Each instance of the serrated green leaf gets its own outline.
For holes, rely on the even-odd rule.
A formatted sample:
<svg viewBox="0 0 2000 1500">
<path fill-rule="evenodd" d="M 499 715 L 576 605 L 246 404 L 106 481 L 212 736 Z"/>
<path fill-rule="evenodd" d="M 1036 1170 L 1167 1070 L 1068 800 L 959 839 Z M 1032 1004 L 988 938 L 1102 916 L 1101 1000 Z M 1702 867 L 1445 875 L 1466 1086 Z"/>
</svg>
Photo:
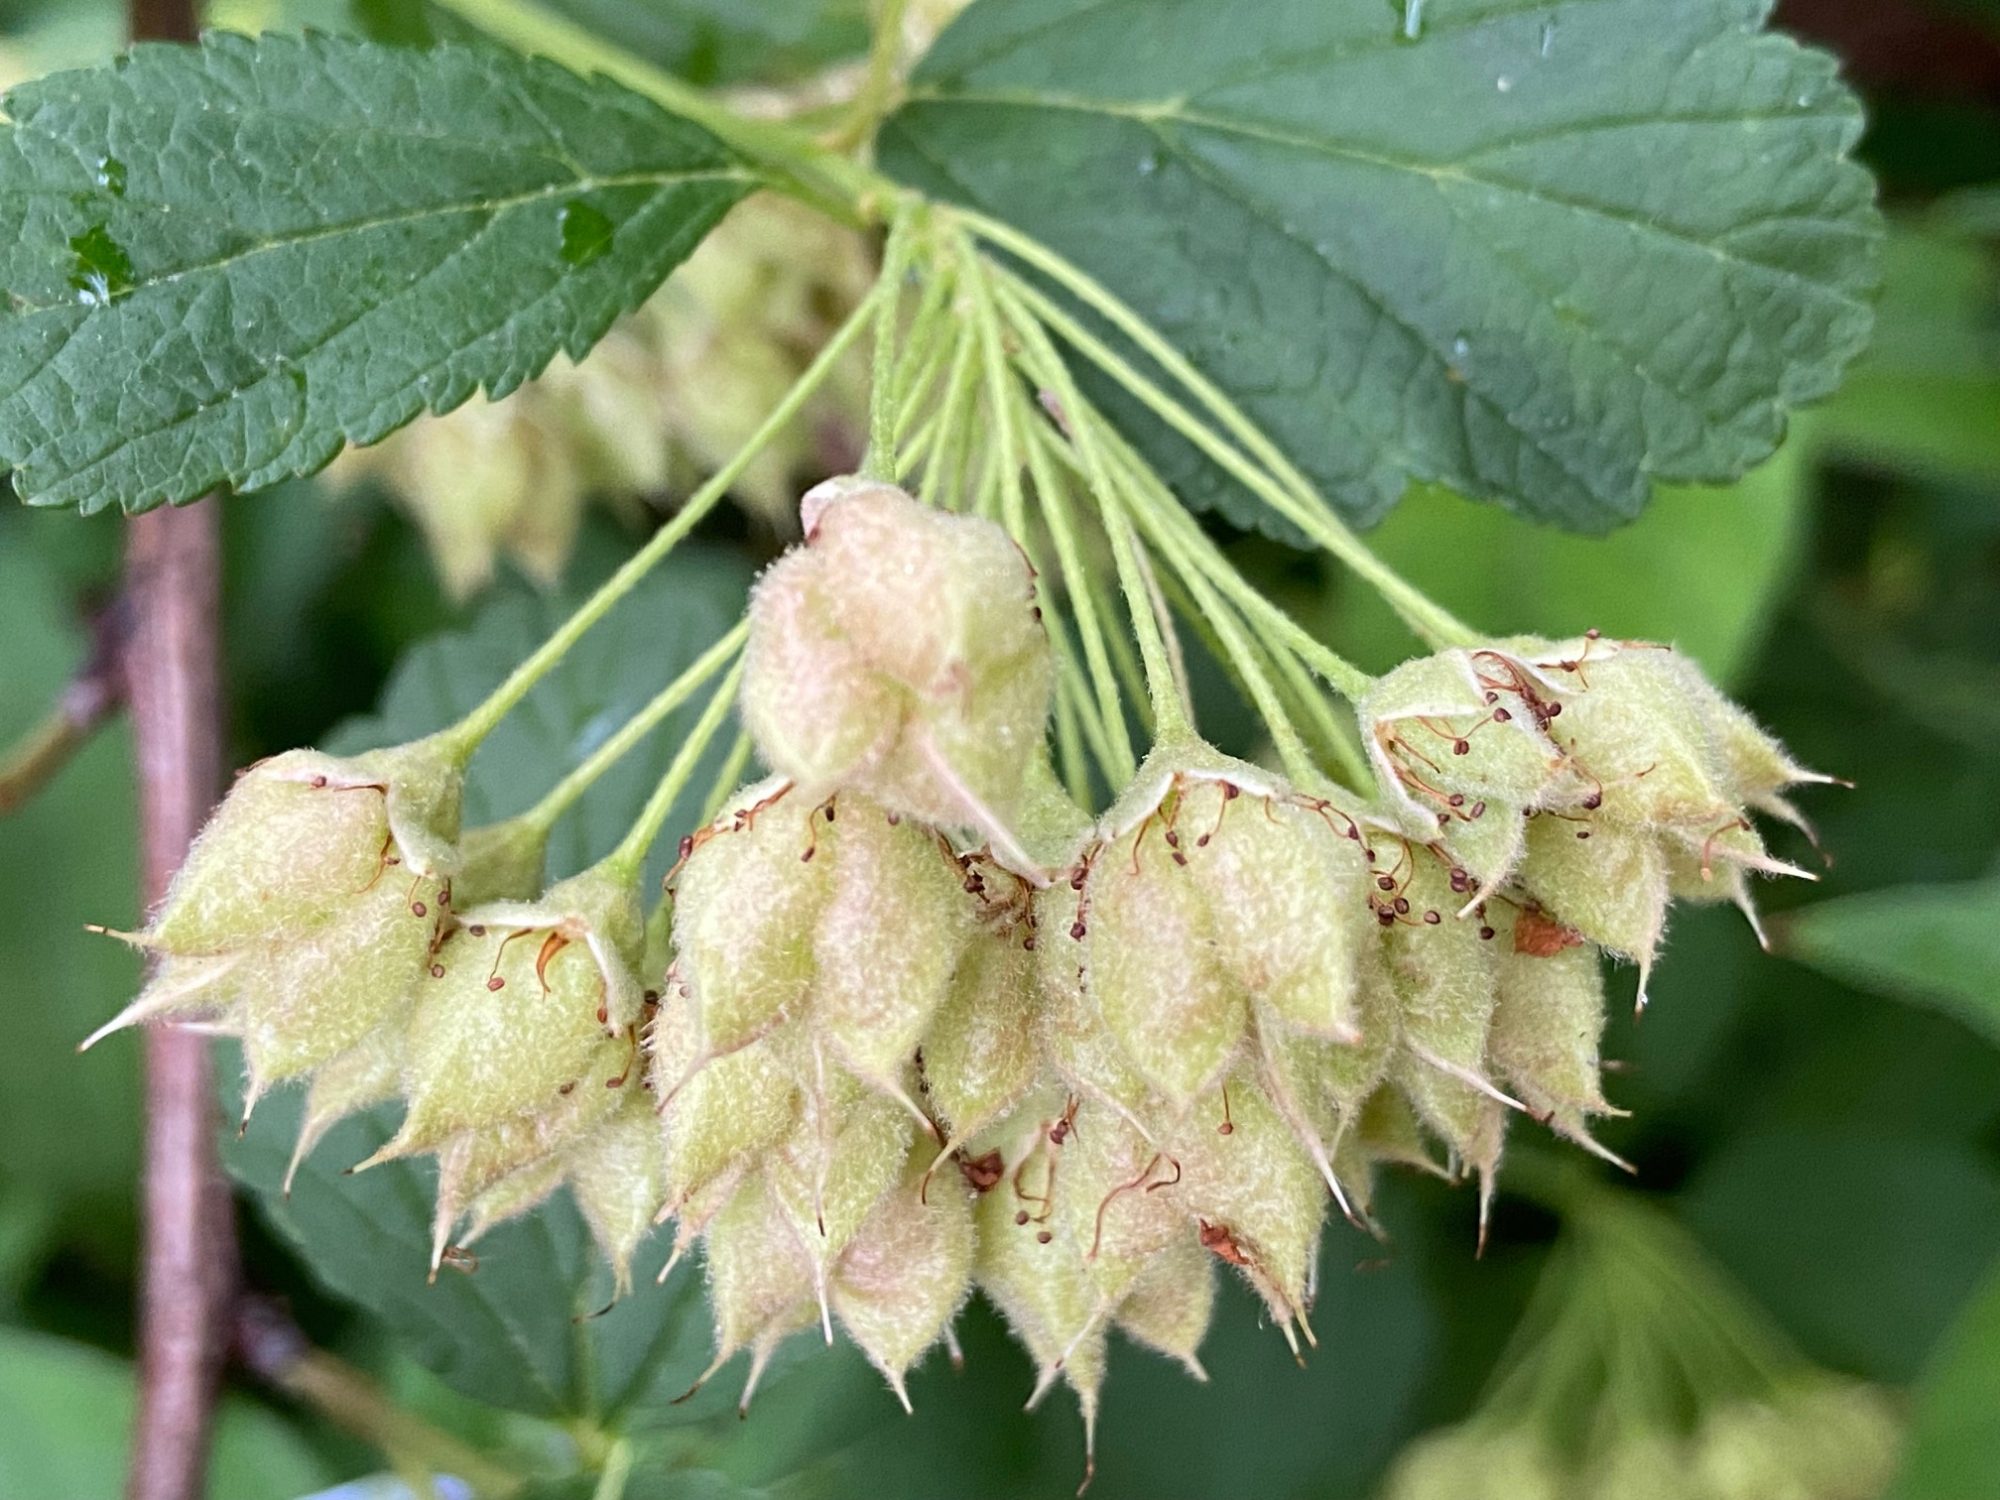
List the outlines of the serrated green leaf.
<svg viewBox="0 0 2000 1500">
<path fill-rule="evenodd" d="M 0 1330 L 0 1500 L 84 1500 L 121 1493 L 136 1384 L 131 1364 L 85 1344 L 16 1329 Z M 206 1494 L 213 1500 L 271 1500 L 307 1493 L 332 1480 L 330 1468 L 287 1423 L 249 1401 L 230 1397 L 221 1407 Z"/>
<path fill-rule="evenodd" d="M 1891 1500 L 1986 1500 L 2000 1471 L 2000 1404 L 1993 1399 L 2000 1388 L 2000 1266 L 1996 1266 L 1947 1334 L 1916 1389 L 1904 1467 L 1890 1493 Z"/>
<path fill-rule="evenodd" d="M 1778 934 L 1781 951 L 1851 984 L 1943 1010 L 1995 1044 L 2000 1046 L 2000 878 L 1955 884 L 1890 888 L 1819 903 L 1785 918 Z"/>
<path fill-rule="evenodd" d="M 911 99 L 883 127 L 880 158 L 901 179 L 1012 221 L 1105 282 L 1248 410 L 1353 520 L 1378 518 L 1418 479 L 1579 530 L 1602 530 L 1640 511 L 1652 480 L 1728 481 L 1774 449 L 1790 406 L 1827 394 L 1867 337 L 1877 222 L 1868 175 L 1846 158 L 1862 121 L 1830 58 L 1759 30 L 1770 0 L 1432 0 L 1416 41 L 1403 37 L 1404 7 L 1373 0 L 1308 0 L 1243 7 L 1198 0 L 982 0 L 945 33 L 917 71 Z M 1262 509 L 1191 452 L 1153 433 L 1155 453 L 1189 494 L 1254 524 Z"/>
<path fill-rule="evenodd" d="M 400 49 L 341 38 L 213 35 L 197 48 L 141 46 L 113 66 L 57 76 L 10 92 L 0 150 L 0 212 L 14 228 L 0 251 L 0 275 L 13 307 L 0 321 L 0 455 L 31 502 L 134 509 L 193 499 L 222 482 L 249 489 L 322 467 L 344 442 L 371 443 L 424 410 L 447 411 L 479 389 L 504 395 L 561 352 L 580 357 L 618 314 L 638 304 L 754 182 L 710 134 L 611 82 L 489 48 Z"/>
</svg>

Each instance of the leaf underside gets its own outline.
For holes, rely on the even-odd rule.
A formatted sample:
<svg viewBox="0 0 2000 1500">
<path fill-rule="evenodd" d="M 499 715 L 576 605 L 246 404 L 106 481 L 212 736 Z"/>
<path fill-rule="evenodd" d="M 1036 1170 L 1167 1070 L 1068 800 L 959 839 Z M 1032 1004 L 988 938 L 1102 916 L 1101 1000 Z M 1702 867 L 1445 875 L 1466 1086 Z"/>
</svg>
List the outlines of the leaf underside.
<svg viewBox="0 0 2000 1500">
<path fill-rule="evenodd" d="M 1760 30 L 1769 0 L 1431 0 L 1415 41 L 1404 36 L 1404 7 L 1373 0 L 1275 0 L 1247 8 L 1193 0 L 982 0 L 939 40 L 880 139 L 884 167 L 912 185 L 1006 219 L 1071 259 L 1130 304 L 1260 422 L 1350 520 L 1379 518 L 1414 480 L 1428 480 L 1576 530 L 1603 530 L 1638 513 L 1654 479 L 1720 483 L 1744 473 L 1782 439 L 1785 408 L 1827 394 L 1867 338 L 1880 227 L 1869 176 L 1847 158 L 1862 121 L 1830 58 Z M 1155 426 L 1148 446 L 1183 490 L 1248 525 L 1270 514 L 1205 460 Z"/>
<path fill-rule="evenodd" d="M 400 49 L 326 36 L 245 38 L 217 33 L 196 48 L 141 46 L 109 67 L 55 76 L 8 93 L 0 155 L 0 211 L 11 231 L 0 251 L 0 455 L 31 502 L 133 510 L 196 498 L 223 482 L 248 490 L 321 468 L 345 442 L 372 443 L 424 410 L 447 411 L 480 389 L 499 397 L 540 372 L 558 351 L 579 358 L 618 315 L 642 301 L 755 182 L 712 136 L 615 84 L 489 48 Z"/>
</svg>

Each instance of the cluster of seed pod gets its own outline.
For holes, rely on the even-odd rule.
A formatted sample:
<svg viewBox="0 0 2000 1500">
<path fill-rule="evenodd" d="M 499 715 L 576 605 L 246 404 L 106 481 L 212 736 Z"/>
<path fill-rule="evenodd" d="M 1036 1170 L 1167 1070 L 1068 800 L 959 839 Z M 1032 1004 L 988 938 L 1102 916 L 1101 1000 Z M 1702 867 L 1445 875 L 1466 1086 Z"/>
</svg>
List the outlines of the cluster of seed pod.
<svg viewBox="0 0 2000 1500">
<path fill-rule="evenodd" d="M 395 1096 L 407 1101 L 401 1130 L 371 1161 L 433 1153 L 440 1168 L 434 1259 L 567 1184 L 625 1285 L 634 1248 L 657 1220 L 675 1219 L 675 1256 L 700 1243 L 716 1321 L 715 1367 L 748 1350 L 751 1382 L 787 1336 L 840 1323 L 896 1389 L 977 1286 L 1004 1312 L 1049 1386 L 1069 1383 L 1092 1427 L 1112 1328 L 1199 1370 L 1218 1263 L 1241 1273 L 1296 1351 L 1308 1343 L 1319 1241 L 1330 1206 L 1367 1227 L 1376 1167 L 1401 1163 L 1493 1183 L 1511 1110 L 1525 1112 L 1593 1149 L 1604 1004 L 1600 948 L 1648 963 L 1671 895 L 1740 894 L 1741 871 L 1778 869 L 1749 828 L 1749 807 L 1794 817 L 1781 792 L 1805 773 L 1671 651 L 1626 643 L 1513 641 L 1425 658 L 1383 678 L 1360 707 L 1382 791 L 1294 785 L 1191 739 L 1159 743 L 1115 805 L 1095 819 L 1058 789 L 1044 747 L 1054 674 L 1026 557 L 997 526 L 932 510 L 886 484 L 842 479 L 805 498 L 805 543 L 771 567 L 753 597 L 741 707 L 771 778 L 745 788 L 683 845 L 666 903 L 647 921 L 630 864 L 615 858 L 541 892 L 542 844 L 513 824 L 457 836 L 461 748 L 439 739 L 348 761 L 294 751 L 243 776 L 140 941 L 165 959 L 120 1021 L 193 1018 L 243 1039 L 252 1100 L 274 1083 L 311 1079 L 302 1154 L 342 1115 Z"/>
<path fill-rule="evenodd" d="M 1821 1377 L 1766 1398 L 1715 1403 L 1686 1434 L 1629 1423 L 1608 1441 L 1562 1445 L 1530 1430 L 1473 1422 L 1418 1441 L 1399 1459 L 1386 1488 L 1384 1500 L 1604 1500 L 1604 1496 L 1648 1500 L 1878 1500 L 1896 1475 L 1901 1426 L 1887 1394 L 1875 1388 Z"/>
</svg>

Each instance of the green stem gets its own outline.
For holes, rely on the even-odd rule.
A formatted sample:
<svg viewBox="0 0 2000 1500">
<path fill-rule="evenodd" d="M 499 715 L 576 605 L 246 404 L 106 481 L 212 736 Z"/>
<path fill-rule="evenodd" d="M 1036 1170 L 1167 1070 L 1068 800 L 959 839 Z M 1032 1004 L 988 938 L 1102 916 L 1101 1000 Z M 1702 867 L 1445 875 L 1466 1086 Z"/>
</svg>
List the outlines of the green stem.
<svg viewBox="0 0 2000 1500">
<path fill-rule="evenodd" d="M 590 629 L 655 567 L 728 492 L 730 487 L 768 443 L 796 416 L 879 312 L 884 286 L 879 281 L 736 455 L 689 499 L 679 513 L 589 598 L 482 703 L 444 733 L 465 758 Z"/>
<path fill-rule="evenodd" d="M 529 0 L 438 0 L 439 4 L 515 49 L 547 57 L 580 74 L 601 73 L 648 97 L 674 113 L 699 124 L 764 171 L 774 186 L 842 221 L 859 225 L 878 220 L 899 192 L 894 183 L 857 160 L 827 148 L 790 125 L 744 117 L 683 80 Z"/>
<path fill-rule="evenodd" d="M 1080 456 L 1113 551 L 1114 561 L 1144 667 L 1156 741 L 1190 738 L 1194 735 L 1189 709 L 1181 693 L 1153 591 L 1146 580 L 1140 545 L 1116 500 L 1109 469 L 1091 422 L 1073 421 L 1069 435 Z M 1086 404 L 1068 369 L 1043 328 L 1019 303 L 1007 297 L 1002 287 L 999 304 L 1022 343 L 1023 366 L 1056 397 L 1065 414 L 1085 412 Z"/>
<path fill-rule="evenodd" d="M 902 289 L 910 261 L 910 236 L 913 211 L 908 205 L 899 211 L 887 239 L 879 284 L 886 288 L 881 312 L 875 322 L 870 403 L 870 439 L 862 467 L 864 475 L 893 483 L 897 471 L 895 449 L 897 423 L 895 381 Z"/>
<path fill-rule="evenodd" d="M 896 89 L 896 72 L 901 53 L 903 19 L 908 0 L 882 0 L 875 21 L 866 73 L 851 106 L 848 118 L 827 143 L 838 150 L 854 150 L 872 137 L 878 124 L 893 106 Z"/>
<path fill-rule="evenodd" d="M 524 820 L 545 834 L 578 797 L 740 651 L 748 639 L 749 625 L 747 618 L 740 621 L 560 781 L 524 816 Z"/>
<path fill-rule="evenodd" d="M 715 688 L 702 715 L 691 731 L 629 832 L 606 862 L 624 867 L 634 879 L 708 747 L 734 705 L 744 670 L 740 660 Z"/>
<path fill-rule="evenodd" d="M 614 1443 L 609 1453 L 598 1483 L 593 1492 L 592 1500 L 623 1500 L 633 1464 L 633 1449 L 629 1438 L 620 1437 Z"/>
<path fill-rule="evenodd" d="M 1024 278 L 998 267 L 996 273 L 1034 315 L 1260 498 L 1377 589 L 1418 635 L 1435 646 L 1465 645 L 1482 637 L 1393 571 L 1336 518 L 1316 489 L 1232 403 L 1162 338 L 1101 286 L 1032 240 L 983 217 L 966 214 L 967 221 L 984 238 L 1051 275 L 1104 316 L 1210 409 L 1261 464 L 1252 462 L 1239 450 Z M 1288 476 L 1282 483 L 1271 471 Z"/>
</svg>

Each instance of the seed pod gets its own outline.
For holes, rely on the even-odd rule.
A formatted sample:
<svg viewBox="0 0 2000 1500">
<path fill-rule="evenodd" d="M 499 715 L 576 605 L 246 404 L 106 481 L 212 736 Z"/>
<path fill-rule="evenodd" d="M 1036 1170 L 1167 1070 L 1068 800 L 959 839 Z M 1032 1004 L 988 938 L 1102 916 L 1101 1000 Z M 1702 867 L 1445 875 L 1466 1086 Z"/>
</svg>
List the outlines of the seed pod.
<svg viewBox="0 0 2000 1500">
<path fill-rule="evenodd" d="M 1386 1481 L 1382 1500 L 1564 1500 L 1571 1495 L 1653 1497 L 1655 1490 L 1574 1489 L 1558 1458 L 1533 1431 L 1487 1426 L 1474 1420 L 1419 1439 L 1400 1453 Z"/>
<path fill-rule="evenodd" d="M 1531 909 L 1499 908 L 1488 919 L 1495 928 L 1500 949 L 1497 1004 L 1488 1037 L 1488 1063 L 1493 1074 L 1547 1124 L 1591 1150 L 1603 1153 L 1588 1131 L 1587 1118 L 1611 1111 L 1601 1092 L 1599 1044 L 1605 1022 L 1604 988 L 1598 953 L 1592 945 Z"/>
<path fill-rule="evenodd" d="M 1489 1028 L 1498 998 L 1498 952 L 1473 919 L 1457 920 L 1448 913 L 1453 893 L 1448 875 L 1449 863 L 1430 848 L 1404 849 L 1394 874 L 1394 889 L 1378 897 L 1378 908 L 1393 919 L 1381 927 L 1392 986 L 1397 999 L 1401 1041 L 1391 1075 L 1425 1121 L 1461 1159 L 1489 1176 L 1497 1163 L 1503 1126 L 1497 1089 L 1483 1074 Z"/>
<path fill-rule="evenodd" d="M 1195 1222 L 1204 1248 L 1240 1270 L 1290 1340 L 1294 1323 L 1311 1340 L 1305 1325 L 1309 1285 L 1317 1255 L 1327 1191 L 1313 1162 L 1300 1148 L 1287 1124 L 1246 1072 L 1231 1081 L 1220 1123 L 1192 1116 L 1161 1143 L 1179 1167 L 1179 1180 L 1157 1192 Z"/>
<path fill-rule="evenodd" d="M 1669 900 L 1668 871 L 1665 850 L 1655 835 L 1607 824 L 1580 824 L 1546 814 L 1530 820 L 1527 854 L 1519 872 L 1520 884 L 1554 919 L 1610 952 L 1638 964 L 1641 974 L 1641 999 L 1665 925 Z"/>
<path fill-rule="evenodd" d="M 535 903 L 501 903 L 466 913 L 464 926 L 440 952 L 437 965 L 444 973 L 425 982 L 409 1027 L 404 1086 L 410 1108 L 397 1135 L 370 1163 L 435 1148 L 454 1135 L 555 1111 L 572 1092 L 637 1087 L 638 1030 L 643 997 L 634 973 L 643 939 L 643 920 L 635 891 L 622 871 L 604 864 L 560 883 Z"/>
<path fill-rule="evenodd" d="M 829 1272 L 903 1177 L 913 1132 L 910 1122 L 895 1105 L 860 1093 L 844 1098 L 837 1092 L 816 1097 L 808 1092 L 800 1126 L 763 1167 L 772 1196 L 786 1218 L 812 1270 L 815 1292 L 822 1316 L 826 1316 Z"/>
<path fill-rule="evenodd" d="M 130 941 L 164 957 L 157 973 L 134 1003 L 84 1044 L 138 1021 L 200 1017 L 244 1039 L 248 1080 L 245 1109 L 274 1082 L 300 1076 L 345 1051 L 401 1008 L 441 927 L 449 904 L 462 768 L 457 747 L 430 739 L 349 759 L 293 750 L 245 771 L 193 847 L 150 926 Z"/>
<path fill-rule="evenodd" d="M 899 1183 L 884 1195 L 841 1255 L 831 1281 L 832 1304 L 845 1330 L 884 1376 L 907 1412 L 910 1406 L 905 1386 L 906 1371 L 942 1336 L 970 1292 L 974 1245 L 971 1193 L 959 1180 L 925 1180 L 929 1151 L 920 1150 L 907 1158 Z"/>
<path fill-rule="evenodd" d="M 928 1101 L 955 1142 L 970 1139 L 1016 1106 L 1035 1082 L 1038 1058 L 1034 1035 L 1037 977 L 1034 927 L 1025 919 L 1005 927 L 1005 917 L 988 916 L 989 925 L 972 935 L 959 960 L 944 1001 L 925 1032 L 921 1054 Z M 1014 878 L 996 871 L 995 883 Z"/>
<path fill-rule="evenodd" d="M 745 1409 L 770 1358 L 785 1337 L 812 1324 L 817 1314 L 811 1270 L 790 1223 L 760 1175 L 751 1175 L 709 1220 L 703 1237 L 710 1305 L 716 1329 L 716 1355 L 696 1385 L 706 1381 L 741 1349 L 751 1350 L 751 1368 L 739 1403 Z"/>
<path fill-rule="evenodd" d="M 663 1168 L 651 1100 L 641 1090 L 626 1090 L 616 1113 L 564 1153 L 563 1175 L 601 1251 L 613 1269 L 616 1295 L 623 1296 L 631 1290 L 631 1261 L 639 1245 L 651 1231 L 665 1198 Z"/>
<path fill-rule="evenodd" d="M 674 942 L 708 1048 L 717 1056 L 740 1047 L 803 1005 L 814 978 L 813 935 L 832 890 L 831 862 L 817 859 L 816 828 L 823 815 L 781 781 L 769 781 L 741 790 L 684 859 L 675 888 Z"/>
<path fill-rule="evenodd" d="M 693 1005 L 677 975 L 671 975 L 659 1010 L 647 1031 L 653 1093 L 662 1101 L 660 1117 L 667 1201 L 678 1209 L 714 1184 L 773 1150 L 797 1128 L 801 1106 L 795 1071 L 782 1050 L 794 1039 L 775 1035 L 720 1056 L 709 1057 Z"/>
<path fill-rule="evenodd" d="M 458 871 L 453 882 L 453 899 L 461 911 L 499 901 L 527 901 L 544 889 L 544 876 L 549 830 L 546 824 L 522 816 L 466 831 L 461 842 Z"/>
<path fill-rule="evenodd" d="M 928 1024 L 945 1001 L 959 953 L 970 934 L 970 905 L 950 853 L 914 824 L 892 818 L 862 797 L 840 798 L 840 817 L 831 830 L 834 890 L 822 912 L 812 944 L 816 970 L 811 1006 L 813 1029 L 858 1077 L 899 1093 L 902 1076 Z"/>
<path fill-rule="evenodd" d="M 1032 571 L 1016 544 L 997 525 L 925 507 L 891 485 L 849 478 L 829 481 L 808 494 L 800 509 L 808 541 L 767 570 L 753 597 L 742 711 L 766 764 L 797 781 L 815 802 L 838 787 L 864 792 L 891 811 L 943 826 L 977 826 L 992 836 L 1003 832 L 1022 795 L 1024 765 L 1042 755 L 1053 678 L 1047 638 L 1034 609 Z"/>
<path fill-rule="evenodd" d="M 404 1049 L 403 1029 L 393 1023 L 377 1028 L 352 1049 L 318 1068 L 309 1088 L 299 1134 L 285 1178 L 284 1191 L 288 1195 L 300 1165 L 337 1122 L 349 1115 L 396 1098 L 401 1085 Z"/>
<path fill-rule="evenodd" d="M 1669 887 L 1698 899 L 1735 899 L 1750 912 L 1742 871 L 1801 875 L 1805 872 L 1768 856 L 1749 825 L 1752 808 L 1807 826 L 1782 793 L 1795 782 L 1815 780 L 1677 652 L 1647 643 L 1607 641 L 1593 634 L 1567 641 L 1518 638 L 1413 662 L 1384 678 L 1364 706 L 1373 757 L 1407 819 L 1435 821 L 1437 835 L 1479 880 L 1478 897 L 1495 891 L 1525 856 L 1522 883 L 1565 923 L 1646 967 L 1662 926 Z M 1702 884 L 1663 868 L 1669 865 L 1697 865 Z M 1538 775 L 1522 744 L 1537 748 L 1542 768 Z M 1564 835 L 1595 846 L 1584 851 L 1561 844 Z M 1518 812 L 1544 814 L 1521 827 Z"/>
<path fill-rule="evenodd" d="M 1114 1314 L 1116 1326 L 1140 1343 L 1181 1363 L 1196 1380 L 1206 1381 L 1207 1375 L 1198 1358 L 1198 1350 L 1211 1323 L 1215 1298 L 1214 1257 L 1203 1250 L 1196 1239 L 1181 1237 L 1152 1258 L 1128 1287 Z"/>
<path fill-rule="evenodd" d="M 1256 769 L 1203 749 L 1156 751 L 1107 821 L 1114 834 L 1091 856 L 1079 920 L 1085 927 L 1087 988 L 1106 1026 L 1140 1076 L 1175 1108 L 1184 1108 L 1228 1071 L 1244 1041 L 1255 1004 L 1290 1030 L 1344 1042 L 1358 1039 L 1353 1013 L 1358 955 L 1367 942 L 1367 900 L 1359 826 L 1345 813 L 1276 784 Z"/>
</svg>

